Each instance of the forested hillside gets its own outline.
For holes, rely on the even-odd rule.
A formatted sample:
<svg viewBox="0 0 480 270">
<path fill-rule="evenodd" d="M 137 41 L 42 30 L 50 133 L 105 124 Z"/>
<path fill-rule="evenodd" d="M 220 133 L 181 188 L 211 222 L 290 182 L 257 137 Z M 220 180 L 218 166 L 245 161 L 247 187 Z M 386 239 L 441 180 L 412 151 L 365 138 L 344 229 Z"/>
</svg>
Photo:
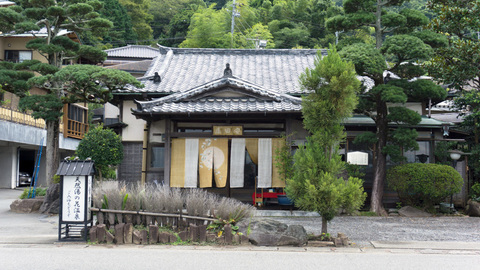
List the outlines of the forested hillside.
<svg viewBox="0 0 480 270">
<path fill-rule="evenodd" d="M 368 43 L 373 43 L 372 30 L 367 27 L 361 30 L 346 32 L 338 31 L 337 33 L 324 27 L 326 20 L 335 16 L 343 14 L 342 0 L 235 0 L 235 6 L 232 1 L 220 0 L 101 0 L 104 4 L 104 9 L 99 11 L 103 17 L 107 18 L 114 23 L 114 27 L 107 35 L 100 39 L 89 36 L 82 36 L 83 43 L 101 46 L 105 48 L 124 46 L 128 44 L 140 44 L 153 45 L 157 43 L 165 46 L 180 47 L 253 48 L 259 45 L 261 40 L 267 40 L 266 48 L 327 48 L 329 43 L 334 43 L 343 39 L 361 39 Z M 402 5 L 399 9 L 406 8 L 419 10 L 431 17 L 425 7 L 427 0 L 413 0 Z M 233 28 L 232 25 L 232 8 L 234 12 Z M 26 1 L 19 0 L 19 5 Z"/>
</svg>

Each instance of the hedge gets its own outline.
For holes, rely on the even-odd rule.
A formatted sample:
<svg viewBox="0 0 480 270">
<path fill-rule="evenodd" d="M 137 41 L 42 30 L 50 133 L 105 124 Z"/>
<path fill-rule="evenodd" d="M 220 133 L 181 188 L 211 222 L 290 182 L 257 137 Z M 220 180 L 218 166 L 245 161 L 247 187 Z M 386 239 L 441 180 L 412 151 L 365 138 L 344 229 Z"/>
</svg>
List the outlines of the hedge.
<svg viewBox="0 0 480 270">
<path fill-rule="evenodd" d="M 463 184 L 463 179 L 459 173 L 451 166 L 436 164 L 411 163 L 392 167 L 387 172 L 387 182 L 390 187 L 397 192 L 400 200 L 402 204 L 421 207 L 425 209 L 433 206 L 445 200 L 445 198 L 460 191 Z"/>
</svg>

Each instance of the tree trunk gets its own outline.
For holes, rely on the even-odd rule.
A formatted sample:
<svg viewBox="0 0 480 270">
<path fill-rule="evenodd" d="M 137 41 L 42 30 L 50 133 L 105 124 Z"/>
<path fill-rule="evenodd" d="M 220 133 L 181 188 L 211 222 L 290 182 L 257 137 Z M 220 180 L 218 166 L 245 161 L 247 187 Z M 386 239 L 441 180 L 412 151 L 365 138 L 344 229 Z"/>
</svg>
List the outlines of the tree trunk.
<svg viewBox="0 0 480 270">
<path fill-rule="evenodd" d="M 50 186 L 53 181 L 53 177 L 56 173 L 59 166 L 59 154 L 58 156 L 59 148 L 59 121 L 54 121 L 46 120 L 47 131 L 46 152 L 46 169 L 47 185 Z"/>
<path fill-rule="evenodd" d="M 374 169 L 375 167 L 373 186 L 371 196 L 370 211 L 374 212 L 380 215 L 385 215 L 386 213 L 382 203 L 383 199 L 384 185 L 386 173 L 386 154 L 383 153 L 383 149 L 386 145 L 388 132 L 387 107 L 386 103 L 381 101 L 380 98 L 377 101 L 377 114 L 376 118 L 377 134 L 377 143 L 375 148 L 375 152 Z"/>
<path fill-rule="evenodd" d="M 377 0 L 376 13 L 375 32 L 376 44 L 376 48 L 379 49 L 381 48 L 383 41 L 383 34 L 381 20 L 382 8 L 382 4 L 381 4 L 383 0 Z"/>
<path fill-rule="evenodd" d="M 328 222 L 325 217 L 322 216 L 322 226 L 321 233 L 323 234 L 327 234 L 327 224 Z"/>
<path fill-rule="evenodd" d="M 46 152 L 46 174 L 48 189 L 42 205 L 40 209 L 42 213 L 53 213 L 58 212 L 58 209 L 49 209 L 53 206 L 58 207 L 58 204 L 54 204 L 55 201 L 59 199 L 57 192 L 50 192 L 50 189 L 58 189 L 58 185 L 53 185 L 53 178 L 59 166 L 59 154 L 58 156 L 59 148 L 59 120 L 55 121 L 47 120 L 46 123 L 47 129 Z"/>
</svg>

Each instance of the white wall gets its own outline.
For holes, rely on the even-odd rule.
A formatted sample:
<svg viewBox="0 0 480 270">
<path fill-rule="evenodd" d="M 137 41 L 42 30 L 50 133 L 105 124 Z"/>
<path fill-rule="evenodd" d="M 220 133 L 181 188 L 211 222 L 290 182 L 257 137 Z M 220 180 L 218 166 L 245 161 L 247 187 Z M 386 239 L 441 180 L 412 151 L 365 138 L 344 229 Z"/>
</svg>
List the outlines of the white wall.
<svg viewBox="0 0 480 270">
<path fill-rule="evenodd" d="M 136 119 L 135 115 L 132 115 L 131 110 L 136 108 L 136 104 L 132 101 L 124 101 L 123 106 L 122 121 L 128 125 L 128 126 L 123 129 L 122 134 L 122 141 L 143 141 L 143 132 L 146 121 L 140 119 Z"/>
<path fill-rule="evenodd" d="M 110 103 L 106 103 L 104 106 L 104 117 L 107 118 L 115 118 L 119 117 L 120 113 L 120 111 L 118 107 Z"/>
<path fill-rule="evenodd" d="M 17 174 L 16 176 L 17 168 L 17 147 L 7 146 L 5 147 L 0 147 L 0 188 L 16 188 L 16 180 Z"/>
<path fill-rule="evenodd" d="M 162 135 L 165 134 L 165 120 L 159 120 L 161 121 L 156 121 L 151 124 L 149 134 L 149 142 L 152 143 L 164 143 L 164 141 L 162 139 Z"/>
</svg>

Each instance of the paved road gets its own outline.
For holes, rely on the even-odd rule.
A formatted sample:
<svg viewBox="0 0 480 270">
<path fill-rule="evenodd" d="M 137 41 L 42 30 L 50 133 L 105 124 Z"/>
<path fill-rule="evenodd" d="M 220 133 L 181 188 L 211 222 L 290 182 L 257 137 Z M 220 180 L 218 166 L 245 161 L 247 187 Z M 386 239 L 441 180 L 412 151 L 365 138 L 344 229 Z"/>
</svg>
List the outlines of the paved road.
<svg viewBox="0 0 480 270">
<path fill-rule="evenodd" d="M 21 269 L 25 268 L 46 269 L 133 269 L 208 269 L 221 267 L 227 269 L 263 269 L 267 268 L 284 269 L 318 269 L 319 267 L 345 269 L 480 269 L 480 219 L 461 217 L 418 219 L 367 217 L 337 217 L 329 225 L 330 233 L 345 232 L 351 239 L 360 243 L 348 248 L 284 247 L 263 247 L 247 246 L 225 247 L 197 246 L 163 246 L 159 245 L 145 246 L 119 246 L 58 243 L 58 216 L 49 217 L 41 214 L 18 214 L 9 211 L 9 205 L 22 191 L 0 190 L 0 269 Z M 318 233 L 320 222 L 319 217 L 274 217 L 289 224 L 303 224 L 309 233 Z M 452 242 L 450 233 L 457 236 Z M 444 234 L 440 230 L 450 232 Z"/>
<path fill-rule="evenodd" d="M 230 247 L 218 248 L 211 247 L 151 246 L 140 247 L 136 246 L 89 246 L 69 245 L 58 247 L 51 245 L 31 245 L 26 247 L 19 245 L 0 245 L 0 268 L 4 270 L 17 269 L 35 269 L 39 270 L 66 269 L 193 269 L 308 269 L 433 269 L 480 269 L 480 255 L 469 252 L 446 253 L 442 252 L 424 252 L 412 250 L 374 250 L 364 251 L 357 249 L 331 249 L 319 248 L 315 249 L 291 248 Z"/>
</svg>

